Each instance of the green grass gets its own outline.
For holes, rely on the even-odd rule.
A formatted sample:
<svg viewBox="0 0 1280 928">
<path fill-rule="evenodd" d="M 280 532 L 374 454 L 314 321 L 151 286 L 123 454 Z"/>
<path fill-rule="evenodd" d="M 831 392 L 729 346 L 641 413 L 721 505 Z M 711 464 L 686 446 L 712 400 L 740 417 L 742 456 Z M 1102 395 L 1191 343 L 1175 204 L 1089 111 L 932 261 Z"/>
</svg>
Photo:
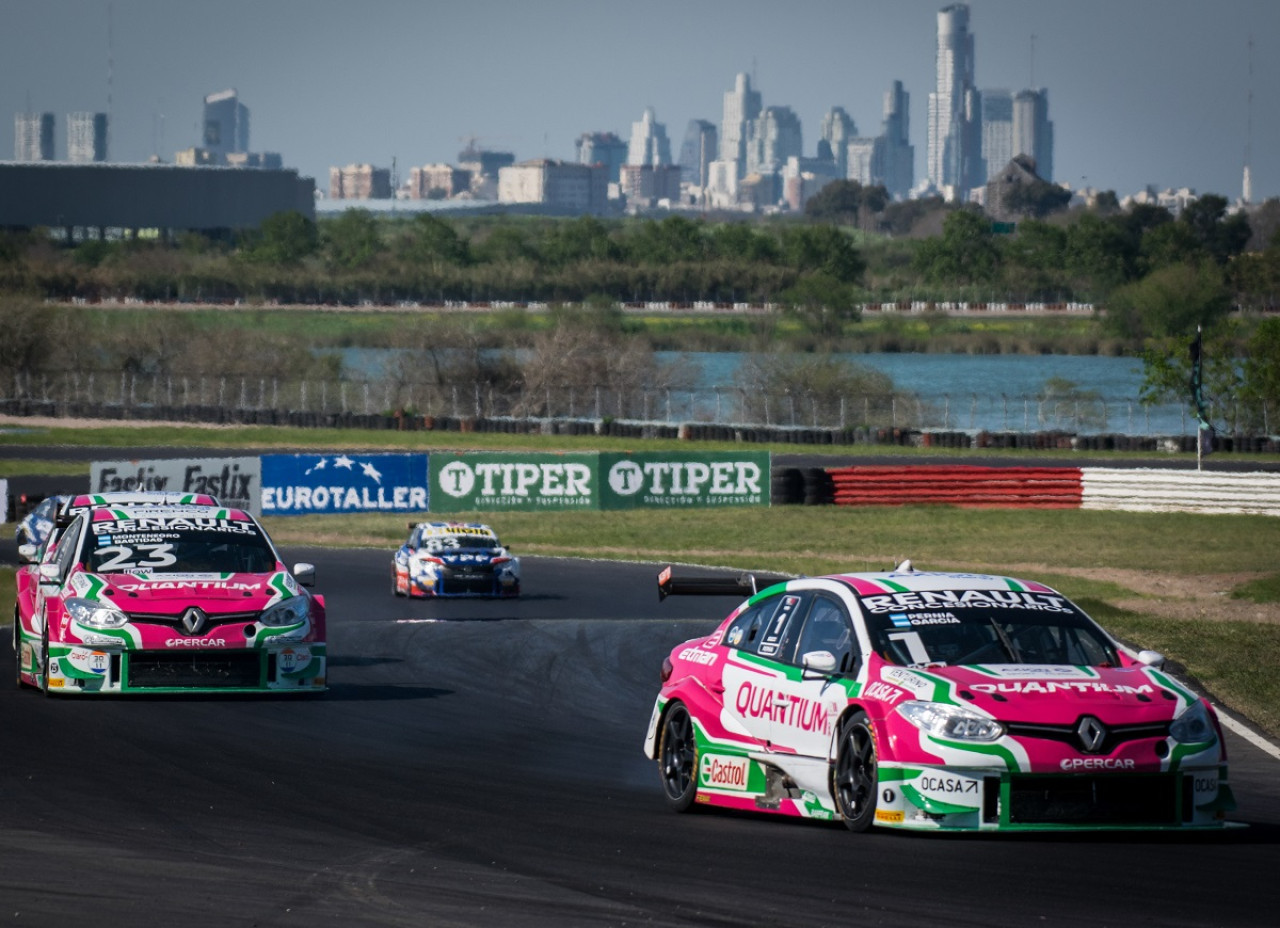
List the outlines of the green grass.
<svg viewBox="0 0 1280 928">
<path fill-rule="evenodd" d="M 1280 601 L 1280 574 L 1275 574 L 1241 585 L 1232 591 L 1233 598 L 1250 600 L 1259 603 L 1264 603 Z"/>
</svg>

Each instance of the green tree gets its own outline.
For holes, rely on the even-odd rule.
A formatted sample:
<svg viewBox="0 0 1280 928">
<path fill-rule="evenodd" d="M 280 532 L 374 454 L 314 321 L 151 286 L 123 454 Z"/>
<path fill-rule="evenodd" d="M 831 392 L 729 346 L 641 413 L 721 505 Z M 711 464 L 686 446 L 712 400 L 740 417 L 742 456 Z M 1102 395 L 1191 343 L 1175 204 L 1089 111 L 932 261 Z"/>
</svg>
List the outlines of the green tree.
<svg viewBox="0 0 1280 928">
<path fill-rule="evenodd" d="M 471 257 L 468 243 L 449 222 L 425 212 L 414 216 L 405 235 L 401 238 L 399 250 L 403 259 L 437 272 L 446 267 L 461 267 L 470 263 Z"/>
<path fill-rule="evenodd" d="M 770 235 L 757 231 L 751 224 L 744 222 L 726 222 L 715 227 L 709 232 L 708 245 L 710 256 L 721 259 L 773 264 L 780 260 L 780 250 L 777 239 Z"/>
<path fill-rule="evenodd" d="M 366 209 L 348 209 L 337 217 L 328 221 L 321 226 L 321 239 L 327 261 L 331 267 L 344 270 L 354 270 L 368 266 L 383 249 L 377 219 Z"/>
<path fill-rule="evenodd" d="M 1135 264 L 1138 251 L 1136 242 L 1128 233 L 1122 220 L 1115 217 L 1104 218 L 1087 211 L 1068 227 L 1064 252 L 1064 269 L 1097 299 L 1103 297 L 1110 290 L 1131 280 L 1135 274 Z"/>
<path fill-rule="evenodd" d="M 1198 265 L 1178 264 L 1157 270 L 1141 280 L 1113 291 L 1106 303 L 1106 326 L 1116 334 L 1135 338 L 1188 337 L 1199 326 L 1211 328 L 1228 314 L 1232 307 L 1231 294 L 1224 282 L 1222 271 L 1211 262 Z"/>
<path fill-rule="evenodd" d="M 853 284 L 859 282 L 867 266 L 849 236 L 833 225 L 824 224 L 813 226 L 788 226 L 782 232 L 781 243 L 784 260 L 787 266 L 802 273 L 819 272 L 844 284 Z"/>
<path fill-rule="evenodd" d="M 842 335 L 846 323 L 857 321 L 860 315 L 856 288 L 825 272 L 819 271 L 802 275 L 796 283 L 781 294 L 780 299 L 784 311 L 802 320 L 812 334 L 825 338 L 833 338 Z"/>
<path fill-rule="evenodd" d="M 1003 199 L 1004 206 L 1013 213 L 1023 216 L 1041 218 L 1066 209 L 1073 195 L 1071 191 L 1037 178 L 1031 182 L 1011 185 Z"/>
<path fill-rule="evenodd" d="M 630 259 L 639 263 L 664 265 L 680 262 L 695 262 L 704 259 L 707 253 L 702 224 L 678 215 L 671 215 L 659 221 L 647 220 L 640 223 L 626 239 L 626 252 Z"/>
<path fill-rule="evenodd" d="M 1227 199 L 1215 194 L 1205 194 L 1187 205 L 1178 220 L 1188 226 L 1201 250 L 1220 265 L 1243 251 L 1251 236 L 1248 218 L 1243 212 L 1226 217 Z"/>
<path fill-rule="evenodd" d="M 245 240 L 246 257 L 255 262 L 285 266 L 296 265 L 317 251 L 319 242 L 316 225 L 297 211 L 286 211 L 273 214 L 264 219 L 256 233 L 249 233 Z M 184 247 L 194 247 L 194 243 L 184 240 Z"/>
<path fill-rule="evenodd" d="M 941 284 L 964 284 L 987 283 L 996 279 L 1000 266 L 1000 252 L 995 240 L 990 220 L 978 209 L 965 208 L 949 213 L 944 221 L 942 236 L 922 241 L 914 259 L 915 268 L 929 281 Z"/>
<path fill-rule="evenodd" d="M 621 254 L 621 249 L 612 239 L 609 230 L 601 220 L 593 216 L 582 216 L 572 220 L 553 224 L 550 228 L 541 247 L 541 255 L 548 265 L 561 266 L 584 261 L 617 261 Z"/>
<path fill-rule="evenodd" d="M 1280 416 L 1280 318 L 1271 317 L 1259 323 L 1247 342 L 1243 367 L 1242 397 L 1255 413 L 1254 420 L 1258 426 L 1273 435 L 1277 428 L 1277 420 Z"/>
</svg>

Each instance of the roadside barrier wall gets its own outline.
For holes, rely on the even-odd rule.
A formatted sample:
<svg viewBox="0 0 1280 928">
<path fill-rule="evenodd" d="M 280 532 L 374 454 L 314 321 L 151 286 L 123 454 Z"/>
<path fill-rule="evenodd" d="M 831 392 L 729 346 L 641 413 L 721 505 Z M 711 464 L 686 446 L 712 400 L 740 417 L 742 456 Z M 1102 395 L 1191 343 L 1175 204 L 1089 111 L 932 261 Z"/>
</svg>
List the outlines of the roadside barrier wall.
<svg viewBox="0 0 1280 928">
<path fill-rule="evenodd" d="M 988 467 L 957 465 L 906 465 L 827 468 L 777 468 L 771 477 L 772 503 L 787 504 L 862 506 L 886 506 L 931 504 L 978 508 L 1083 509 L 1280 515 L 1280 473 L 1261 472 L 1243 473 L 1198 470 L 1085 468 L 1071 467 Z"/>
</svg>

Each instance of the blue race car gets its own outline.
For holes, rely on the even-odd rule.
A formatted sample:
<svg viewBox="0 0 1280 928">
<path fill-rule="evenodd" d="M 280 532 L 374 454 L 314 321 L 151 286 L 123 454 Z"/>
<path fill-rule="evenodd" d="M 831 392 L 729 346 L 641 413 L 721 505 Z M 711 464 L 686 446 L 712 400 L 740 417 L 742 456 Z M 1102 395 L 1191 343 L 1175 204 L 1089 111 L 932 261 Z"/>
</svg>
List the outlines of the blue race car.
<svg viewBox="0 0 1280 928">
<path fill-rule="evenodd" d="M 493 529 L 481 523 L 444 522 L 411 523 L 408 539 L 395 553 L 392 565 L 392 591 L 395 596 L 426 597 L 515 597 L 520 593 L 520 562 L 499 540 Z"/>
</svg>

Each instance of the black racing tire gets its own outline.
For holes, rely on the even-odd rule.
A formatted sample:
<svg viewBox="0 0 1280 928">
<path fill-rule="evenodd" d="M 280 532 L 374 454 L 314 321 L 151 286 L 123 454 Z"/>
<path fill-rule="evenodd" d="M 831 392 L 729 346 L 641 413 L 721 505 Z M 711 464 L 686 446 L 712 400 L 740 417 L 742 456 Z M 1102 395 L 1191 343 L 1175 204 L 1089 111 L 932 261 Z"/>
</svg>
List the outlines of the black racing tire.
<svg viewBox="0 0 1280 928">
<path fill-rule="evenodd" d="M 391 574 L 391 591 L 394 597 L 403 597 L 404 595 L 398 588 L 397 574 L 393 566 Z"/>
<path fill-rule="evenodd" d="M 687 812 L 694 807 L 697 792 L 698 758 L 697 744 L 692 720 L 687 708 L 681 703 L 677 702 L 667 709 L 662 725 L 658 749 L 658 761 L 666 804 L 676 812 Z"/>
<path fill-rule="evenodd" d="M 50 695 L 49 676 L 50 659 L 49 652 L 49 634 L 47 621 L 45 621 L 42 636 L 41 678 L 40 688 L 44 695 Z"/>
<path fill-rule="evenodd" d="M 832 772 L 832 793 L 835 804 L 847 828 L 858 833 L 867 831 L 874 822 L 878 787 L 878 768 L 874 732 L 865 713 L 858 711 L 848 717 L 840 726 L 835 765 Z"/>
<path fill-rule="evenodd" d="M 15 613 L 13 623 L 13 642 L 14 652 L 16 685 L 20 690 L 26 686 L 22 677 L 22 668 L 20 644 L 20 621 L 15 607 Z"/>
</svg>

